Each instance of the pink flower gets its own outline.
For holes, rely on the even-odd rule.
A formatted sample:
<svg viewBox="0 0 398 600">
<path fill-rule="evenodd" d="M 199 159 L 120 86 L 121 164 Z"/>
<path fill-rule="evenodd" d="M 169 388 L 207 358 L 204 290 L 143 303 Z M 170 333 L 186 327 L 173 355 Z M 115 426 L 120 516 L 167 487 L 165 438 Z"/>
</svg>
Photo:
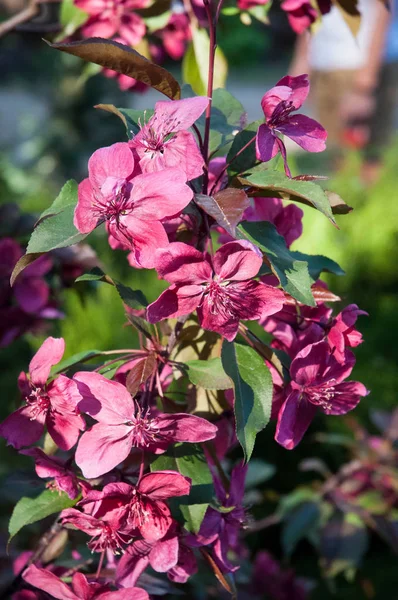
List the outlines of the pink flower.
<svg viewBox="0 0 398 600">
<path fill-rule="evenodd" d="M 71 587 L 68 585 L 51 572 L 45 569 L 39 568 L 34 565 L 30 565 L 23 575 L 23 579 L 29 584 L 47 593 L 53 598 L 60 600 L 133 600 L 149 600 L 149 596 L 145 590 L 136 587 L 122 590 L 111 591 L 109 585 L 100 584 L 95 581 L 89 582 L 83 574 L 79 573 L 75 573 L 72 577 Z"/>
<path fill-rule="evenodd" d="M 169 56 L 174 60 L 178 60 L 182 58 L 185 52 L 188 43 L 192 37 L 188 15 L 181 13 L 173 13 L 165 27 L 155 32 L 155 35 L 162 39 L 164 48 Z"/>
<path fill-rule="evenodd" d="M 73 0 L 76 6 L 90 15 L 89 20 L 82 26 L 82 32 L 85 37 L 92 37 L 111 38 L 117 34 L 130 46 L 134 46 L 138 44 L 144 36 L 146 31 L 145 23 L 140 16 L 133 12 L 134 10 L 144 8 L 148 5 L 148 0 Z"/>
<path fill-rule="evenodd" d="M 232 470 L 229 493 L 227 493 L 218 477 L 214 479 L 217 499 L 222 507 L 229 510 L 224 512 L 220 512 L 210 507 L 207 510 L 199 532 L 194 538 L 190 537 L 188 542 L 199 546 L 213 544 L 214 553 L 218 563 L 224 571 L 234 571 L 237 569 L 228 560 L 227 555 L 230 550 L 239 550 L 239 536 L 246 518 L 244 509 L 242 504 L 245 488 L 245 481 L 247 470 L 247 466 L 239 465 Z"/>
<path fill-rule="evenodd" d="M 357 305 L 351 304 L 344 308 L 342 312 L 338 314 L 333 322 L 327 337 L 331 349 L 335 358 L 340 362 L 344 362 L 345 352 L 346 347 L 356 347 L 363 342 L 362 334 L 354 328 L 358 316 L 364 315 L 368 316 L 368 313 L 359 309 Z"/>
<path fill-rule="evenodd" d="M 244 10 L 247 11 L 258 6 L 265 5 L 271 0 L 237 0 L 237 5 L 240 10 Z"/>
<path fill-rule="evenodd" d="M 86 478 L 94 478 L 108 472 L 127 458 L 133 447 L 147 450 L 151 452 L 163 453 L 172 442 L 201 442 L 214 438 L 217 432 L 216 426 L 199 417 L 182 413 L 150 415 L 149 411 L 143 412 L 137 402 L 133 400 L 125 387 L 119 383 L 111 381 L 96 373 L 80 372 L 74 376 L 83 399 L 79 406 L 81 411 L 87 413 L 98 421 L 80 440 L 76 452 L 76 461 Z"/>
<path fill-rule="evenodd" d="M 167 573 L 169 578 L 173 581 L 180 583 L 185 583 L 191 575 L 197 571 L 197 565 L 192 550 L 183 543 L 182 536 L 178 534 L 177 528 L 173 525 L 162 539 L 150 543 L 144 540 L 139 540 L 135 541 L 127 547 L 126 551 L 118 563 L 116 578 L 117 583 L 123 587 L 132 587 L 147 567 L 151 566 L 156 572 Z"/>
<path fill-rule="evenodd" d="M 256 556 L 254 566 L 254 570 L 252 579 L 251 590 L 256 596 L 263 597 L 264 587 L 267 591 L 267 596 L 271 600 L 305 600 L 309 595 L 308 583 L 304 580 L 296 577 L 292 569 L 283 570 L 278 562 L 266 551 L 260 551 Z"/>
<path fill-rule="evenodd" d="M 80 183 L 78 204 L 75 211 L 74 224 L 81 233 L 89 233 L 99 224 L 105 220 L 110 234 L 125 246 L 133 250 L 138 263 L 147 268 L 153 267 L 153 258 L 155 250 L 168 244 L 167 234 L 159 220 L 179 214 L 192 199 L 192 191 L 185 183 L 185 175 L 180 169 L 166 169 L 161 172 L 133 176 L 135 167 L 133 155 L 127 143 L 117 143 L 111 146 L 99 149 L 91 157 L 88 165 L 89 177 Z"/>
<path fill-rule="evenodd" d="M 138 157 L 140 167 L 145 174 L 177 167 L 185 173 L 187 181 L 193 179 L 203 174 L 204 161 L 193 134 L 187 131 L 204 112 L 209 102 L 208 98 L 201 96 L 175 101 L 161 101 L 156 103 L 154 114 L 130 143 Z M 163 216 L 172 216 L 171 213 Z"/>
<path fill-rule="evenodd" d="M 144 475 L 135 486 L 123 483 L 111 483 L 106 485 L 101 492 L 91 491 L 79 504 L 94 517 L 104 519 L 117 518 L 124 522 L 124 531 L 129 531 L 135 534 L 138 532 L 146 541 L 153 542 L 163 538 L 173 523 L 170 510 L 164 500 L 171 497 L 189 495 L 191 484 L 190 479 L 172 471 L 160 471 Z M 113 508 L 107 516 L 108 507 Z"/>
<path fill-rule="evenodd" d="M 290 178 L 291 174 L 287 163 L 285 146 L 278 134 L 283 134 L 290 138 L 306 151 L 313 152 L 319 152 L 324 150 L 327 133 L 318 122 L 302 114 L 290 114 L 301 107 L 309 92 L 309 83 L 307 74 L 295 77 L 285 76 L 270 90 L 263 97 L 261 103 L 266 121 L 258 129 L 256 141 L 256 153 L 259 160 L 266 162 L 272 159 L 280 151 L 284 161 L 286 173 Z"/>
<path fill-rule="evenodd" d="M 68 450 L 74 446 L 77 441 L 80 430 L 84 430 L 86 424 L 77 411 L 77 402 L 81 400 L 76 383 L 62 375 L 50 382 L 46 383 L 50 373 L 51 367 L 59 362 L 64 354 L 65 344 L 63 339 L 49 337 L 44 342 L 30 362 L 29 369 L 29 381 L 23 372 L 19 378 L 19 384 L 24 395 L 26 404 L 6 418 L 0 426 L 0 435 L 6 439 L 7 443 L 18 449 L 35 443 L 42 436 L 45 424 L 50 435 L 59 448 L 63 450 Z"/>
<path fill-rule="evenodd" d="M 291 364 L 290 370 L 291 382 L 289 386 L 287 398 L 279 412 L 275 440 L 287 449 L 292 449 L 299 443 L 310 424 L 318 408 L 328 415 L 339 415 L 344 414 L 355 408 L 361 398 L 369 393 L 363 384 L 355 381 L 343 381 L 351 374 L 355 361 L 353 354 L 347 350 L 344 364 L 340 364 L 331 353 L 328 343 L 324 341 L 309 345 L 299 352 Z"/>
<path fill-rule="evenodd" d="M 318 15 L 317 11 L 312 4 L 310 0 L 285 0 L 281 3 L 281 7 L 287 14 L 288 20 L 290 25 L 295 32 L 300 35 L 317 19 Z"/>
<path fill-rule="evenodd" d="M 171 244 L 163 251 L 158 251 L 155 260 L 156 268 L 160 276 L 173 284 L 147 309 L 147 319 L 153 323 L 166 318 L 186 315 L 197 309 L 200 324 L 205 329 L 217 332 L 230 341 L 234 339 L 238 331 L 240 320 L 254 320 L 277 312 L 283 307 L 284 295 L 280 290 L 253 280 L 262 265 L 262 259 L 258 254 L 241 242 L 230 242 L 219 248 L 212 258 L 185 244 L 177 242 Z"/>
<path fill-rule="evenodd" d="M 72 500 L 80 494 L 81 490 L 86 491 L 91 488 L 88 483 L 78 479 L 76 475 L 69 465 L 71 460 L 65 462 L 53 456 L 49 456 L 39 448 L 31 448 L 33 449 L 23 450 L 19 453 L 34 457 L 36 465 L 36 473 L 41 478 L 51 478 L 54 480 L 47 485 L 47 487 L 54 488 L 67 494 Z"/>
<path fill-rule="evenodd" d="M 244 219 L 250 221 L 268 221 L 274 224 L 279 234 L 283 236 L 288 247 L 301 236 L 303 230 L 302 219 L 304 215 L 303 211 L 295 205 L 291 204 L 284 206 L 282 200 L 278 198 L 253 198 L 254 205 L 245 210 Z"/>
</svg>

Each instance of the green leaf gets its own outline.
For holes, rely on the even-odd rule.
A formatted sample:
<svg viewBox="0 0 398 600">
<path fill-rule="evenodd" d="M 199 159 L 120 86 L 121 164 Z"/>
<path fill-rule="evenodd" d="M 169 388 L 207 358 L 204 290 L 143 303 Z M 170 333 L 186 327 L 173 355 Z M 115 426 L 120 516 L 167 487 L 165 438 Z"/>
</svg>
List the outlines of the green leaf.
<svg viewBox="0 0 398 600">
<path fill-rule="evenodd" d="M 51 377 L 57 374 L 67 370 L 71 367 L 79 363 L 85 362 L 95 357 L 103 355 L 103 352 L 96 350 L 88 350 L 77 353 L 55 365 L 51 370 Z"/>
<path fill-rule="evenodd" d="M 155 459 L 151 466 L 151 471 L 168 470 L 173 470 L 177 471 L 183 475 L 191 478 L 192 482 L 191 491 L 189 495 L 176 499 L 180 510 L 185 520 L 185 527 L 190 531 L 194 533 L 198 533 L 207 508 L 214 497 L 214 490 L 212 476 L 206 461 L 204 454 L 198 445 L 185 443 L 180 443 L 172 447 L 164 454 Z"/>
<path fill-rule="evenodd" d="M 21 498 L 14 508 L 9 524 L 9 538 L 8 542 L 25 526 L 39 521 L 52 514 L 58 513 L 64 509 L 72 507 L 76 504 L 79 498 L 72 500 L 66 493 L 53 490 L 45 490 L 40 495 L 35 498 L 31 498 L 25 497 Z"/>
<path fill-rule="evenodd" d="M 239 180 L 241 184 L 255 188 L 250 195 L 255 195 L 272 197 L 276 197 L 301 203 L 314 207 L 322 213 L 336 226 L 329 199 L 325 191 L 317 184 L 311 181 L 303 181 L 291 179 L 281 172 L 273 170 L 265 170 L 263 171 L 254 171 L 251 173 L 245 173 Z"/>
<path fill-rule="evenodd" d="M 342 572 L 346 572 L 359 566 L 369 546 L 369 536 L 365 525 L 358 515 L 354 513 L 341 514 L 337 513 L 332 518 L 324 527 L 322 531 L 320 543 L 320 551 L 323 565 L 326 577 L 334 577 Z"/>
<path fill-rule="evenodd" d="M 75 283 L 79 282 L 90 281 L 103 281 L 106 276 L 106 274 L 98 267 L 94 267 L 94 268 L 89 271 L 89 272 L 82 275 L 75 279 Z"/>
<path fill-rule="evenodd" d="M 320 508 L 318 503 L 308 501 L 310 502 L 304 502 L 296 507 L 287 517 L 283 525 L 281 542 L 285 554 L 289 556 L 292 554 L 298 542 L 302 539 L 312 535 L 318 530 L 320 519 Z"/>
<path fill-rule="evenodd" d="M 188 367 L 188 376 L 190 381 L 195 385 L 206 389 L 223 390 L 230 389 L 233 387 L 233 383 L 224 370 L 220 358 L 214 358 L 206 361 L 204 360 L 194 360 L 188 361 L 184 364 Z"/>
<path fill-rule="evenodd" d="M 117 108 L 111 104 L 99 104 L 94 107 L 114 114 L 119 117 L 123 123 L 126 129 L 127 136 L 129 139 L 133 139 L 134 135 L 138 133 L 141 129 L 140 124 L 143 125 L 147 122 L 154 113 L 153 109 L 144 110 Z"/>
<path fill-rule="evenodd" d="M 85 23 L 89 19 L 89 15 L 75 5 L 74 0 L 62 0 L 62 3 L 60 11 L 60 22 L 63 29 L 62 34 L 62 39 L 60 35 L 60 40 L 70 36 Z"/>
<path fill-rule="evenodd" d="M 316 304 L 311 292 L 311 286 L 313 282 L 309 274 L 308 265 L 305 261 L 297 260 L 294 255 L 287 248 L 284 238 L 279 235 L 274 225 L 269 222 L 243 222 L 238 226 L 237 230 L 239 234 L 253 243 L 263 251 L 270 262 L 272 270 L 278 278 L 284 290 L 300 302 L 313 307 Z"/>
<path fill-rule="evenodd" d="M 268 368 L 262 359 L 253 348 L 234 342 L 223 341 L 221 361 L 225 371 L 234 382 L 234 390 L 235 402 L 234 407 L 236 423 L 236 433 L 243 450 L 245 461 L 249 461 L 253 450 L 257 433 L 264 429 L 269 422 L 271 411 L 273 389 L 272 378 Z"/>
<path fill-rule="evenodd" d="M 310 255 L 300 252 L 294 251 L 290 254 L 299 261 L 303 261 L 307 263 L 310 276 L 315 282 L 319 277 L 322 272 L 328 272 L 340 276 L 345 274 L 344 270 L 337 263 L 331 259 L 322 255 Z"/>
<path fill-rule="evenodd" d="M 253 167 L 257 163 L 256 152 L 256 148 L 255 139 L 258 128 L 263 122 L 263 120 L 259 120 L 250 124 L 236 135 L 227 156 L 227 163 L 232 162 L 228 169 L 229 175 L 237 175 Z M 248 147 L 237 156 L 236 155 L 249 143 Z"/>
<path fill-rule="evenodd" d="M 77 182 L 74 180 L 70 180 L 65 183 L 56 199 L 53 202 L 50 207 L 43 211 L 40 216 L 36 225 L 41 222 L 44 218 L 49 216 L 53 216 L 61 212 L 69 206 L 75 207 L 77 202 L 78 186 Z"/>
<path fill-rule="evenodd" d="M 184 81 L 189 84 L 197 95 L 206 95 L 207 91 L 208 71 L 210 47 L 209 37 L 206 29 L 194 27 L 192 33 L 192 41 L 185 54 L 182 65 L 183 75 Z M 217 47 L 215 56 L 214 79 L 213 89 L 225 87 L 226 78 L 228 69 L 226 60 L 220 48 Z"/>
<path fill-rule="evenodd" d="M 115 281 L 115 286 L 120 296 L 124 303 L 129 307 L 133 309 L 140 309 L 148 307 L 148 302 L 145 296 L 141 290 L 135 290 L 119 282 Z"/>
<path fill-rule="evenodd" d="M 87 62 L 91 62 L 133 78 L 157 90 L 172 99 L 179 99 L 181 91 L 178 83 L 174 77 L 165 69 L 153 63 L 135 50 L 130 47 L 115 41 L 99 38 L 90 38 L 81 41 L 66 43 L 51 44 L 47 42 L 51 47 L 66 53 L 79 57 Z"/>
</svg>

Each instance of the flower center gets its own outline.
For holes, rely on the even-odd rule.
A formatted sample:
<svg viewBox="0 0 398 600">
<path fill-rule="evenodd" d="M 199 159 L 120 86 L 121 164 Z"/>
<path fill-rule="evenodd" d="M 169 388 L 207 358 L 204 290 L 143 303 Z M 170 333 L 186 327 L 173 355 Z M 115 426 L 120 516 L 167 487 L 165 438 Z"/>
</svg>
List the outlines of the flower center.
<svg viewBox="0 0 398 600">
<path fill-rule="evenodd" d="M 135 488 L 134 490 L 132 499 L 129 506 L 129 515 L 128 519 L 129 523 L 135 529 L 144 525 L 148 521 L 150 514 L 150 510 L 147 510 L 145 501 Z"/>
<path fill-rule="evenodd" d="M 219 282 L 214 280 L 207 284 L 204 293 L 208 303 L 211 314 L 216 315 L 220 315 L 226 319 L 234 318 L 240 314 L 240 308 L 243 308 L 244 302 L 240 294 L 233 290 L 233 286 L 228 287 L 228 282 Z"/>
<path fill-rule="evenodd" d="M 131 433 L 130 434 L 133 441 L 133 446 L 140 447 L 146 447 L 160 439 L 159 429 L 156 418 L 149 418 L 149 411 L 143 415 L 139 412 L 126 423 L 131 429 Z"/>
<path fill-rule="evenodd" d="M 333 405 L 333 400 L 336 395 L 341 393 L 335 390 L 334 384 L 336 383 L 335 379 L 330 379 L 327 383 L 323 384 L 304 387 L 302 390 L 305 394 L 310 402 L 326 410 L 331 410 Z"/>
<path fill-rule="evenodd" d="M 164 151 L 164 137 L 159 131 L 155 131 L 153 127 L 149 126 L 143 130 L 143 136 L 141 139 L 141 143 L 145 148 L 145 152 L 152 153 L 152 157 L 159 151 L 162 155 Z"/>
<path fill-rule="evenodd" d="M 267 124 L 270 127 L 276 127 L 285 121 L 290 114 L 295 108 L 292 101 L 283 100 L 276 106 Z"/>
<path fill-rule="evenodd" d="M 36 420 L 42 413 L 47 413 L 51 406 L 50 400 L 46 391 L 39 387 L 34 387 L 32 384 L 32 390 L 29 396 L 25 399 L 27 404 L 30 408 L 30 420 Z"/>
<path fill-rule="evenodd" d="M 102 552 L 109 549 L 115 554 L 121 554 L 124 544 L 128 543 L 127 536 L 124 536 L 117 531 L 111 528 L 111 526 L 103 522 L 99 523 L 98 527 L 102 527 L 102 531 L 97 535 L 93 536 L 87 545 L 92 552 Z"/>
</svg>

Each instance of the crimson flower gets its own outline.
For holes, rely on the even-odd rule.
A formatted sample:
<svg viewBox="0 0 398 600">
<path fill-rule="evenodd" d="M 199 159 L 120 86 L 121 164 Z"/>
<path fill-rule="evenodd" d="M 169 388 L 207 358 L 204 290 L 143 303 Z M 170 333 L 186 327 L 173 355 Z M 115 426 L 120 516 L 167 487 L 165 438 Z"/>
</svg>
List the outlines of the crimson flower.
<svg viewBox="0 0 398 600">
<path fill-rule="evenodd" d="M 190 41 L 192 37 L 190 26 L 190 21 L 188 15 L 184 13 L 172 13 L 165 27 L 153 33 L 162 40 L 164 49 L 173 60 L 180 60 L 184 55 L 188 41 Z"/>
<path fill-rule="evenodd" d="M 79 573 L 74 573 L 70 587 L 53 573 L 45 569 L 39 568 L 34 565 L 30 565 L 23 574 L 24 581 L 48 594 L 53 598 L 61 600 L 132 600 L 149 600 L 149 596 L 145 590 L 136 587 L 114 591 L 111 591 L 109 585 L 105 585 L 95 582 L 89 582 L 83 574 Z"/>
<path fill-rule="evenodd" d="M 76 452 L 76 461 L 86 478 L 94 478 L 110 471 L 127 457 L 133 447 L 144 449 L 157 454 L 164 452 L 172 442 L 201 442 L 214 438 L 218 428 L 203 418 L 182 413 L 172 414 L 158 414 L 151 416 L 149 411 L 143 412 L 122 384 L 107 379 L 98 373 L 80 372 L 74 376 L 83 399 L 78 406 L 80 410 L 88 414 L 98 421 L 80 440 Z"/>
<path fill-rule="evenodd" d="M 79 504 L 94 517 L 110 520 L 116 518 L 124 522 L 123 531 L 135 532 L 137 530 L 146 541 L 153 542 L 163 538 L 173 523 L 170 511 L 164 500 L 176 496 L 181 496 L 189 494 L 192 480 L 173 471 L 160 471 L 144 475 L 135 486 L 124 483 L 111 483 L 106 485 L 101 492 L 92 490 Z M 111 506 L 111 511 L 107 513 Z"/>
<path fill-rule="evenodd" d="M 178 169 L 166 169 L 161 172 L 144 174 L 134 176 L 135 163 L 133 155 L 127 143 L 117 143 L 111 146 L 99 149 L 92 155 L 88 163 L 89 177 L 79 184 L 78 203 L 75 211 L 74 224 L 81 233 L 89 233 L 102 222 L 106 222 L 110 234 L 125 246 L 134 251 L 137 262 L 147 268 L 153 268 L 153 258 L 155 250 L 168 244 L 167 234 L 160 220 L 179 214 L 192 199 L 192 191 L 185 183 L 186 178 L 184 172 Z"/>
<path fill-rule="evenodd" d="M 77 411 L 77 404 L 81 397 L 78 391 L 77 384 L 65 376 L 61 375 L 49 383 L 46 383 L 52 366 L 57 364 L 61 360 L 64 353 L 65 343 L 62 338 L 49 337 L 44 342 L 30 362 L 29 369 L 29 380 L 23 372 L 19 378 L 19 384 L 25 399 L 25 405 L 6 418 L 0 426 L 0 435 L 6 439 L 7 443 L 18 449 L 35 443 L 42 436 L 45 424 L 50 435 L 59 448 L 63 450 L 68 450 L 74 446 L 78 438 L 80 430 L 84 430 L 86 424 Z"/>
<path fill-rule="evenodd" d="M 46 486 L 66 493 L 72 499 L 76 498 L 80 493 L 82 489 L 84 493 L 90 489 L 89 483 L 78 479 L 76 475 L 69 465 L 71 460 L 65 462 L 53 456 L 49 456 L 39 448 L 32 448 L 27 450 L 23 450 L 19 453 L 33 457 L 35 460 L 36 473 L 41 478 L 52 478 L 53 480 Z"/>
<path fill-rule="evenodd" d="M 278 443 L 288 449 L 292 449 L 299 443 L 319 408 L 327 415 L 339 415 L 344 414 L 355 408 L 361 398 L 369 393 L 363 384 L 355 381 L 343 381 L 351 374 L 355 361 L 354 355 L 350 351 L 346 351 L 344 364 L 340 364 L 331 353 L 329 345 L 325 340 L 309 345 L 299 352 L 291 364 L 290 369 L 291 381 L 287 397 L 279 412 L 275 438 Z"/>
<path fill-rule="evenodd" d="M 287 13 L 287 17 L 290 25 L 295 32 L 300 35 L 317 19 L 318 15 L 317 11 L 314 7 L 310 0 L 284 0 L 281 4 L 281 8 Z"/>
<path fill-rule="evenodd" d="M 155 112 L 146 124 L 142 126 L 140 131 L 130 143 L 131 148 L 135 151 L 138 157 L 140 167 L 144 173 L 150 173 L 170 168 L 178 168 L 184 172 L 188 181 L 203 174 L 204 161 L 193 134 L 187 131 L 202 114 L 210 101 L 207 97 L 199 96 L 176 101 L 160 101 L 155 104 Z"/>
<path fill-rule="evenodd" d="M 346 347 L 356 347 L 363 342 L 362 335 L 359 331 L 354 328 L 358 316 L 363 315 L 368 316 L 368 313 L 358 308 L 358 306 L 354 304 L 350 304 L 339 313 L 333 322 L 328 334 L 327 337 L 329 344 L 333 352 L 334 357 L 340 362 L 344 362 L 345 352 Z"/>
<path fill-rule="evenodd" d="M 177 242 L 169 245 L 166 249 L 158 251 L 155 260 L 155 266 L 160 276 L 173 284 L 147 308 L 147 317 L 150 323 L 154 323 L 166 318 L 186 315 L 197 309 L 200 324 L 205 329 L 218 332 L 231 342 L 237 334 L 240 320 L 254 320 L 277 312 L 283 307 L 284 295 L 280 290 L 254 280 L 262 264 L 262 258 L 250 247 L 241 242 L 230 242 L 219 248 L 212 259 L 187 244 Z"/>
<path fill-rule="evenodd" d="M 144 8 L 149 4 L 148 0 L 74 0 L 75 5 L 82 10 L 89 14 L 89 18 L 82 28 L 82 32 L 85 37 L 93 37 L 112 38 L 116 33 L 129 45 L 134 46 L 138 44 L 144 36 L 146 31 L 145 21 L 138 15 L 132 11 Z"/>
<path fill-rule="evenodd" d="M 256 153 L 259 160 L 266 162 L 272 159 L 280 151 L 283 157 L 286 174 L 291 177 L 290 169 L 287 164 L 286 151 L 285 145 L 278 134 L 286 135 L 306 151 L 313 152 L 319 152 L 324 150 L 327 133 L 323 127 L 316 121 L 302 114 L 290 114 L 300 108 L 308 95 L 309 89 L 308 75 L 304 74 L 296 77 L 284 76 L 274 87 L 264 94 L 261 103 L 265 118 L 265 123 L 259 126 L 256 139 Z"/>
</svg>

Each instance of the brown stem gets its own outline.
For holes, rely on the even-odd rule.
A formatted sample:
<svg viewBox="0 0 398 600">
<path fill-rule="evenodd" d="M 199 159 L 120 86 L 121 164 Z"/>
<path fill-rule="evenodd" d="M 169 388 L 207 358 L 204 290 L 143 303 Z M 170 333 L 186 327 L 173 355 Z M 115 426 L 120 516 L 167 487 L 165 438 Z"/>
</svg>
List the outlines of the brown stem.
<svg viewBox="0 0 398 600">
<path fill-rule="evenodd" d="M 0 38 L 6 34 L 14 29 L 18 26 L 32 19 L 38 14 L 39 10 L 38 1 L 36 0 L 31 0 L 29 6 L 0 24 Z"/>
<path fill-rule="evenodd" d="M 277 514 L 273 514 L 262 519 L 256 521 L 248 525 L 246 531 L 248 534 L 251 533 L 256 532 L 269 527 L 277 524 L 281 521 L 281 517 Z"/>
</svg>

